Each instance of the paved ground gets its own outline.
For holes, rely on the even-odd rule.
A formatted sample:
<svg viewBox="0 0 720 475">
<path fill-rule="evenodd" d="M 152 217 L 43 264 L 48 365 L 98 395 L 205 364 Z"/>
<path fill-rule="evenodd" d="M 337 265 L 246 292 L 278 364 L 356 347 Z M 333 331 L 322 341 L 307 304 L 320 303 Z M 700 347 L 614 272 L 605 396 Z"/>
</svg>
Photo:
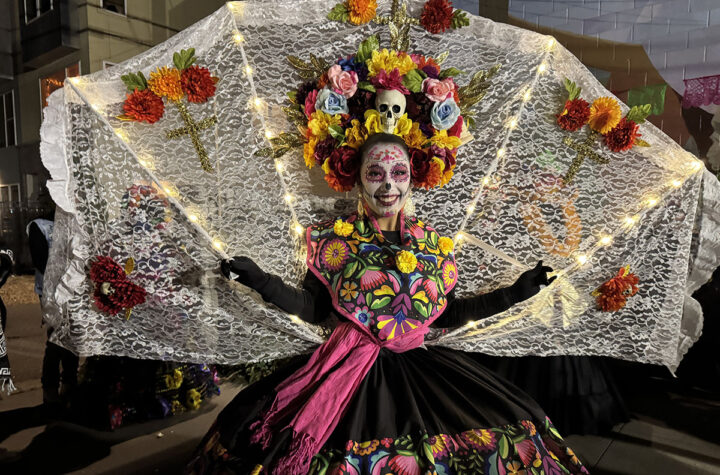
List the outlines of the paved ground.
<svg viewBox="0 0 720 475">
<path fill-rule="evenodd" d="M 633 412 L 633 420 L 618 426 L 607 437 L 585 436 L 569 436 L 569 443 L 585 462 L 591 473 L 605 475 L 682 474 L 695 475 L 720 474 L 720 398 L 717 393 L 706 393 L 688 388 L 674 381 L 649 379 L 643 389 L 628 402 Z M 226 384 L 221 387 L 222 393 L 198 412 L 123 428 L 114 432 L 98 432 L 67 424 L 53 424 L 27 428 L 6 437 L 0 428 L 0 460 L 10 460 L 24 450 L 29 460 L 50 459 L 56 467 L 63 466 L 66 473 L 83 474 L 179 474 L 186 461 L 220 410 L 229 402 L 240 388 Z M 39 379 L 44 343 L 44 332 L 39 325 L 40 316 L 39 305 L 29 298 L 16 296 L 15 303 L 8 305 L 8 348 L 16 384 L 21 389 L 10 397 L 0 398 L 0 413 L 26 408 L 19 418 L 28 423 L 37 412 L 32 409 L 42 402 Z M 67 452 L 53 453 L 54 441 L 69 439 L 77 443 L 70 457 Z M 24 474 L 41 473 L 26 466 L 16 472 Z M 0 475 L 9 475 L 16 470 L 0 469 Z M 17 285 L 18 292 L 26 292 L 25 285 Z"/>
</svg>

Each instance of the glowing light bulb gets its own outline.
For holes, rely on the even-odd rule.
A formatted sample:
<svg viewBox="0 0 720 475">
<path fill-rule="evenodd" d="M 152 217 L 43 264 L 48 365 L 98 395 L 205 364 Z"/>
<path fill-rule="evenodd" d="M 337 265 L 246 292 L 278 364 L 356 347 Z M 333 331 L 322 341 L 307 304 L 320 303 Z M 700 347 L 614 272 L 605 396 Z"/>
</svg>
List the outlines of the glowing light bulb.
<svg viewBox="0 0 720 475">
<path fill-rule="evenodd" d="M 576 257 L 576 261 L 577 261 L 579 265 L 583 265 L 588 262 L 588 257 L 585 255 L 579 255 L 577 256 Z"/>
<path fill-rule="evenodd" d="M 251 76 L 253 72 L 253 68 L 250 65 L 246 65 L 244 69 L 245 74 L 249 76 L 250 74 Z"/>
<path fill-rule="evenodd" d="M 287 203 L 289 203 L 293 201 L 293 196 L 288 193 L 289 194 L 285 194 L 284 198 Z"/>
<path fill-rule="evenodd" d="M 514 129 L 517 127 L 518 123 L 518 122 L 517 118 L 513 117 L 508 121 L 508 126 L 510 129 Z"/>
<path fill-rule="evenodd" d="M 695 171 L 700 170 L 703 166 L 702 162 L 695 160 L 697 161 L 693 161 L 690 166 L 691 170 Z"/>
<path fill-rule="evenodd" d="M 253 104 L 255 108 L 259 110 L 262 109 L 263 105 L 263 101 L 261 98 L 257 97 L 255 97 L 252 101 Z"/>
<path fill-rule="evenodd" d="M 475 205 L 474 204 L 470 204 L 467 208 L 467 212 L 468 214 L 472 214 L 473 213 L 475 209 Z"/>
<path fill-rule="evenodd" d="M 128 141 L 128 137 L 125 131 L 121 129 L 115 129 L 115 132 L 118 137 L 119 138 L 124 141 Z"/>
<path fill-rule="evenodd" d="M 525 102 L 528 102 L 531 98 L 531 90 L 529 89 L 524 93 L 523 97 L 523 101 Z"/>
<path fill-rule="evenodd" d="M 218 240 L 214 240 L 213 242 L 213 246 L 217 249 L 221 251 L 224 246 L 224 243 Z"/>
<path fill-rule="evenodd" d="M 462 232 L 458 232 L 455 237 L 455 241 L 458 242 L 464 239 L 464 234 Z"/>
<path fill-rule="evenodd" d="M 71 77 L 73 78 L 69 78 L 70 82 L 73 84 L 77 85 L 80 81 L 81 80 L 77 77 Z"/>
<path fill-rule="evenodd" d="M 273 132 L 269 129 L 265 131 L 265 136 L 267 139 L 271 139 L 275 136 Z"/>
<path fill-rule="evenodd" d="M 282 162 L 278 161 L 276 161 L 275 167 L 276 165 L 276 170 L 280 173 L 282 173 L 283 172 L 285 168 Z"/>
<path fill-rule="evenodd" d="M 298 222 L 294 227 L 294 231 L 299 235 L 301 235 L 303 232 L 303 228 Z"/>
<path fill-rule="evenodd" d="M 629 216 L 624 219 L 625 223 L 628 227 L 632 227 L 638 220 L 638 217 L 636 216 Z"/>
<path fill-rule="evenodd" d="M 234 41 L 239 44 L 243 42 L 244 42 L 244 37 L 241 33 L 237 32 L 236 31 L 233 36 Z"/>
<path fill-rule="evenodd" d="M 484 177 L 482 182 L 483 184 L 484 185 L 488 185 L 490 182 L 490 177 L 486 176 L 487 177 Z"/>
<path fill-rule="evenodd" d="M 198 217 L 196 215 L 192 214 L 191 213 L 188 217 L 192 222 L 196 222 L 198 221 Z"/>
<path fill-rule="evenodd" d="M 608 245 L 612 243 L 612 237 L 608 235 L 604 235 L 599 241 L 601 245 Z"/>
<path fill-rule="evenodd" d="M 497 152 L 497 156 L 500 157 L 504 156 L 506 152 L 505 148 L 499 148 Z"/>
<path fill-rule="evenodd" d="M 556 42 L 555 38 L 550 38 L 547 43 L 547 49 L 549 50 L 553 48 L 555 46 Z"/>
<path fill-rule="evenodd" d="M 676 179 L 672 181 L 671 182 L 671 186 L 675 188 L 678 188 L 683 185 L 681 184 L 684 182 L 680 181 L 682 180 Z"/>
<path fill-rule="evenodd" d="M 538 71 L 540 74 L 544 73 L 547 69 L 547 64 L 543 62 L 538 67 Z"/>
<path fill-rule="evenodd" d="M 645 204 L 649 207 L 653 207 L 654 206 L 658 203 L 658 199 L 655 197 L 650 197 L 645 200 Z"/>
<path fill-rule="evenodd" d="M 301 323 L 301 319 L 298 316 L 294 315 L 290 315 L 290 319 L 293 323 L 297 324 Z"/>
</svg>

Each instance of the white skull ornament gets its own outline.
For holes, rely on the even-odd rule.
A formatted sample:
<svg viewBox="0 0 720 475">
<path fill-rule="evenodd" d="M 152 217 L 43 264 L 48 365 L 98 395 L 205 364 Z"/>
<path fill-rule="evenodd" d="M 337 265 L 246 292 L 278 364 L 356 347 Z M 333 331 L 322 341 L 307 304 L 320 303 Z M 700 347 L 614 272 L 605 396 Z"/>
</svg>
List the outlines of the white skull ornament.
<svg viewBox="0 0 720 475">
<path fill-rule="evenodd" d="M 380 118 L 384 133 L 393 134 L 399 118 L 404 114 L 406 106 L 406 98 L 401 92 L 394 90 L 378 90 L 375 102 L 376 109 L 380 114 Z"/>
</svg>

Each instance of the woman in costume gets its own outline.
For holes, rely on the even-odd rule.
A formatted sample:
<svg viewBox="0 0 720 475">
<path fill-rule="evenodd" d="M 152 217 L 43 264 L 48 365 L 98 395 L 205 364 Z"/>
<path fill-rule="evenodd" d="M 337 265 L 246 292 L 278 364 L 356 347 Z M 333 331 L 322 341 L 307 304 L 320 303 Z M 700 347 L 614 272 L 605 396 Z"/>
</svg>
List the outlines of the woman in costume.
<svg viewBox="0 0 720 475">
<path fill-rule="evenodd" d="M 275 474 L 328 473 L 516 473 L 520 470 L 542 470 L 546 473 L 587 473 L 535 402 L 511 384 L 501 380 L 464 353 L 446 348 L 424 347 L 423 340 L 430 327 L 452 327 L 502 311 L 536 293 L 548 280 L 543 263 L 522 274 L 511 287 L 467 299 L 454 298 L 457 276 L 452 241 L 403 211 L 413 182 L 413 170 L 407 145 L 399 136 L 382 132 L 371 135 L 356 154 L 361 198 L 357 213 L 307 229 L 308 271 L 300 290 L 261 270 L 250 258 L 239 257 L 221 263 L 223 274 L 258 291 L 264 300 L 308 322 L 319 323 L 332 314 L 341 320 L 328 340 L 309 357 L 301 356 L 285 368 L 243 390 L 223 411 L 202 443 L 189 468 L 189 473 L 271 473 Z"/>
</svg>

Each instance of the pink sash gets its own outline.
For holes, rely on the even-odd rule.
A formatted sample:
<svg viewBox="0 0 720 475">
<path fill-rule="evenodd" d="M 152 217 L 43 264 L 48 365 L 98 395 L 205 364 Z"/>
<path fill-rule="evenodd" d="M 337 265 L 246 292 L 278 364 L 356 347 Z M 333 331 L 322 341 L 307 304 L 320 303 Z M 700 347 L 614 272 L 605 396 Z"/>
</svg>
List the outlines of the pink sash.
<svg viewBox="0 0 720 475">
<path fill-rule="evenodd" d="M 288 455 L 280 459 L 273 470 L 273 475 L 297 475 L 307 473 L 313 456 L 320 451 L 341 419 L 359 385 L 374 363 L 382 347 L 400 353 L 421 346 L 428 329 L 424 327 L 391 340 L 379 341 L 365 328 L 351 322 L 342 322 L 333 332 L 330 338 L 317 349 L 305 366 L 301 368 L 276 388 L 276 396 L 271 407 L 262 418 L 250 427 L 255 430 L 251 438 L 252 443 L 261 443 L 265 450 L 270 444 L 273 430 L 278 423 L 291 415 L 296 414 L 287 427 L 292 428 L 293 433 Z"/>
</svg>

